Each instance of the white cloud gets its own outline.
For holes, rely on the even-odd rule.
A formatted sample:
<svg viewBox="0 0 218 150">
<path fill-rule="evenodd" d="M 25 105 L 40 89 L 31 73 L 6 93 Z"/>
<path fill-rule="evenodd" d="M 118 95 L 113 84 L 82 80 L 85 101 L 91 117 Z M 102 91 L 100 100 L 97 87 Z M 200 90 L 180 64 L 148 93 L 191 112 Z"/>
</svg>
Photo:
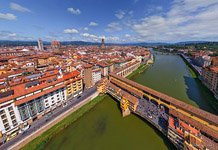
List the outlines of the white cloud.
<svg viewBox="0 0 218 150">
<path fill-rule="evenodd" d="M 218 22 L 218 0 L 209 0 L 211 1 L 201 0 L 196 1 L 194 0 L 174 0 L 171 7 L 169 11 L 164 14 L 157 14 L 146 17 L 137 23 L 132 23 L 132 29 L 140 36 L 141 40 L 148 41 L 164 41 L 171 42 L 191 40 L 218 40 L 218 34 L 217 30 Z"/>
<path fill-rule="evenodd" d="M 133 15 L 134 11 L 129 11 L 128 13 L 131 17 Z"/>
<path fill-rule="evenodd" d="M 89 25 L 90 26 L 98 26 L 98 23 L 94 22 L 90 22 Z"/>
<path fill-rule="evenodd" d="M 84 34 L 80 34 L 84 37 L 95 38 L 99 38 L 99 37 L 93 34 L 86 33 L 82 33 Z"/>
<path fill-rule="evenodd" d="M 31 12 L 29 9 L 22 6 L 18 4 L 14 3 L 10 3 L 10 8 L 13 10 L 21 12 Z"/>
<path fill-rule="evenodd" d="M 92 34 L 87 33 L 84 33 L 80 35 L 86 39 L 86 41 L 94 41 L 95 42 L 100 41 L 101 38 L 99 36 Z"/>
<path fill-rule="evenodd" d="M 125 34 L 126 39 L 127 38 L 132 37 L 128 34 Z"/>
<path fill-rule="evenodd" d="M 112 32 L 121 31 L 122 29 L 121 25 L 119 24 L 121 23 L 113 22 L 109 24 L 108 25 L 106 31 L 108 32 Z"/>
<path fill-rule="evenodd" d="M 119 19 L 125 18 L 124 17 L 126 13 L 122 10 L 118 10 L 117 12 L 116 10 L 115 16 Z"/>
<path fill-rule="evenodd" d="M 104 39 L 109 42 L 113 42 L 118 43 L 120 42 L 120 38 L 117 36 L 108 36 L 110 37 L 105 37 Z"/>
<path fill-rule="evenodd" d="M 84 33 L 80 35 L 85 38 L 86 41 L 95 42 L 100 42 L 102 38 L 106 39 L 104 40 L 108 42 L 113 42 L 117 43 L 121 41 L 119 37 L 115 36 L 107 36 L 109 37 L 103 36 L 99 36 L 94 34 Z"/>
<path fill-rule="evenodd" d="M 63 33 L 68 34 L 75 34 L 80 32 L 76 29 L 65 29 L 63 32 Z"/>
<path fill-rule="evenodd" d="M 22 34 L 18 34 L 13 32 L 7 31 L 0 31 L 0 40 L 25 40 L 23 41 L 30 40 L 34 40 L 32 39 L 34 38 L 25 36 Z"/>
<path fill-rule="evenodd" d="M 79 9 L 71 8 L 73 7 L 66 9 L 71 13 L 75 15 L 77 15 L 81 14 L 81 11 Z"/>
<path fill-rule="evenodd" d="M 88 31 L 88 27 L 85 27 L 84 30 L 87 31 Z"/>
<path fill-rule="evenodd" d="M 15 15 L 10 13 L 7 13 L 3 14 L 5 13 L 0 13 L 0 19 L 9 20 L 16 20 L 16 16 Z"/>
</svg>

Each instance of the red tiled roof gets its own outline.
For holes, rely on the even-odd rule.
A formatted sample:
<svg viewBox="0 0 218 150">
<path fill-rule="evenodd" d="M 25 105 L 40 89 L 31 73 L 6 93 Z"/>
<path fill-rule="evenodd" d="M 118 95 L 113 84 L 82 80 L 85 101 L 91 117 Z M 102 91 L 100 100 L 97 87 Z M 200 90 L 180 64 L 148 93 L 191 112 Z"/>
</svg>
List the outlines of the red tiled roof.
<svg viewBox="0 0 218 150">
<path fill-rule="evenodd" d="M 218 73 L 218 66 L 214 66 L 210 67 L 210 70 L 213 72 Z"/>
<path fill-rule="evenodd" d="M 80 73 L 80 72 L 76 70 L 63 76 L 63 78 L 58 79 L 55 81 L 53 81 L 50 83 L 47 82 L 48 79 L 52 80 L 53 78 L 57 78 L 57 76 L 56 75 L 48 76 L 47 77 L 36 80 L 33 81 L 39 81 L 40 84 L 36 86 L 32 87 L 26 89 L 26 82 L 22 83 L 23 84 L 18 84 L 14 86 L 11 87 L 11 90 L 14 90 L 14 94 L 10 96 L 6 97 L 0 99 L 0 103 L 4 103 L 5 102 L 16 98 L 19 97 L 26 95 L 30 93 L 32 93 L 36 91 L 41 90 L 47 87 L 52 86 L 58 83 L 65 81 L 74 77 L 77 77 Z M 24 98 L 28 101 L 29 99 L 33 99 L 33 96 L 31 96 L 28 98 Z M 72 82 L 80 79 L 82 78 L 76 78 L 76 79 L 69 81 Z M 64 83 L 63 85 L 65 85 Z M 56 88 L 55 86 L 54 88 Z M 47 93 L 47 90 L 46 91 Z"/>
<path fill-rule="evenodd" d="M 85 63 L 85 64 L 82 65 L 86 68 L 89 68 L 93 66 L 90 64 Z"/>
<path fill-rule="evenodd" d="M 184 121 L 185 121 L 190 124 L 194 126 L 200 130 L 204 132 L 217 139 L 218 141 L 218 132 L 214 130 L 213 129 L 208 127 L 208 126 L 197 121 L 185 115 L 184 115 L 181 113 L 173 109 L 171 109 L 170 108 L 169 113 L 179 118 Z"/>
<path fill-rule="evenodd" d="M 42 96 L 56 90 L 62 88 L 66 86 L 63 84 L 58 86 L 51 88 L 53 89 L 49 89 L 45 91 L 43 91 L 39 93 L 33 95 L 20 100 L 15 101 L 15 106 L 17 106 L 21 104 L 25 103 L 34 99 Z"/>
<path fill-rule="evenodd" d="M 103 62 L 98 62 L 97 65 L 101 67 L 107 67 L 111 65 Z"/>
<path fill-rule="evenodd" d="M 75 71 L 68 73 L 63 76 L 64 81 L 65 80 L 69 79 L 73 77 L 76 77 L 81 74 L 80 73 L 78 70 L 75 70 Z"/>
</svg>

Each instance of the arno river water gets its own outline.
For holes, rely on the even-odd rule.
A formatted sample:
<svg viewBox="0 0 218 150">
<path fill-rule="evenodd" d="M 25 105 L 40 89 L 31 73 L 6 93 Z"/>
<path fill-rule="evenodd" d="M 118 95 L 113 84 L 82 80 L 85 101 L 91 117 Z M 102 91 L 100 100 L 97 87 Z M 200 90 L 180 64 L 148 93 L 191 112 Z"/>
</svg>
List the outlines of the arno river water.
<svg viewBox="0 0 218 150">
<path fill-rule="evenodd" d="M 164 136 L 145 121 L 135 115 L 131 115 L 125 118 L 122 118 L 118 103 L 108 96 L 94 108 L 74 123 L 55 136 L 45 147 L 45 149 L 60 150 L 58 149 L 81 150 L 113 150 L 111 149 L 140 150 L 149 149 L 153 150 L 175 149 L 165 136 Z M 167 55 L 155 54 L 155 63 L 144 72 L 134 77 L 132 80 L 181 100 L 185 102 L 208 111 L 215 113 L 207 101 L 208 98 L 214 99 L 197 80 L 192 78 L 189 69 L 180 57 L 176 55 Z"/>
</svg>

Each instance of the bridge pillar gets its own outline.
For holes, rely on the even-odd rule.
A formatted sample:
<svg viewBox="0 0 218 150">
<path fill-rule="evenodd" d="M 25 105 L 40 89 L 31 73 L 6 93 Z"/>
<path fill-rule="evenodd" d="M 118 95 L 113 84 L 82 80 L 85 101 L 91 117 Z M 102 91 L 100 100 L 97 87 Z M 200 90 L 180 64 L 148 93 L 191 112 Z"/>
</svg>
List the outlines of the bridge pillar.
<svg viewBox="0 0 218 150">
<path fill-rule="evenodd" d="M 124 118 L 125 117 L 129 115 L 130 115 L 131 111 L 130 113 L 129 107 L 129 103 L 127 99 L 123 98 L 122 98 L 120 102 L 120 106 L 122 110 L 122 114 Z"/>
<path fill-rule="evenodd" d="M 128 107 L 126 110 L 122 110 L 122 116 L 125 117 L 129 115 L 130 115 L 131 112 L 130 111 Z"/>
</svg>

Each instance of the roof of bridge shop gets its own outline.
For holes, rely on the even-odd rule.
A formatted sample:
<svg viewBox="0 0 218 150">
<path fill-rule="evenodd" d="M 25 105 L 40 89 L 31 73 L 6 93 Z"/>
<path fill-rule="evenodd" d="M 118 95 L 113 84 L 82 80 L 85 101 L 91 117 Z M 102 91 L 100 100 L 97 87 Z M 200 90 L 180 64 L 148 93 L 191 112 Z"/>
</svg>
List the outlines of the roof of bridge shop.
<svg viewBox="0 0 218 150">
<path fill-rule="evenodd" d="M 214 125 L 218 126 L 218 116 L 215 115 L 200 109 L 192 106 L 174 98 L 167 95 L 154 90 L 145 86 L 143 86 L 135 82 L 117 75 L 113 73 L 110 74 L 110 75 L 116 78 L 133 86 L 139 89 L 140 89 L 144 92 L 146 92 L 150 94 L 154 95 L 170 103 L 177 108 L 179 108 L 191 114 L 192 115 L 194 115 L 212 124 L 216 124 Z"/>
</svg>

